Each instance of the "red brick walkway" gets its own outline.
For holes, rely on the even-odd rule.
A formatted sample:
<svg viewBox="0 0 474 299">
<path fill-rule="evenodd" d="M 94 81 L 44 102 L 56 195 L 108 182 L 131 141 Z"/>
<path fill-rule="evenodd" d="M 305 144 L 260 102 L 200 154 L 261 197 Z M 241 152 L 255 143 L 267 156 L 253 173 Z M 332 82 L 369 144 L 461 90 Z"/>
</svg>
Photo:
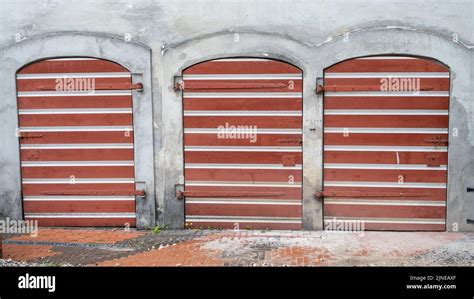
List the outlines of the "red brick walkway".
<svg viewBox="0 0 474 299">
<path fill-rule="evenodd" d="M 28 235 L 14 236 L 6 235 L 3 244 L 4 258 L 34 263 L 59 265 L 68 264 L 84 266 L 314 266 L 413 265 L 458 265 L 463 266 L 474 265 L 474 233 L 425 233 L 375 232 L 355 233 L 327 232 L 253 231 L 238 231 L 188 230 L 164 231 L 159 233 L 115 230 L 85 229 L 41 229 L 36 238 Z"/>
</svg>

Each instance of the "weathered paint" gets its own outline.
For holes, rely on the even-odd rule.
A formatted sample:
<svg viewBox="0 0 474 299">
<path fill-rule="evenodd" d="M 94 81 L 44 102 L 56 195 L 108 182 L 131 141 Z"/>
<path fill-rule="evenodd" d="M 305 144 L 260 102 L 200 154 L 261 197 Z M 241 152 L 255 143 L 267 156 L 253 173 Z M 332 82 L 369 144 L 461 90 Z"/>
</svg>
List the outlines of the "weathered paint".
<svg viewBox="0 0 474 299">
<path fill-rule="evenodd" d="M 301 107 L 302 75 L 301 70 L 284 62 L 266 59 L 243 58 L 215 60 L 200 63 L 185 70 L 183 74 L 184 130 L 184 160 L 185 192 L 199 191 L 201 195 L 187 196 L 185 202 L 185 214 L 186 227 L 242 227 L 258 229 L 271 228 L 296 229 L 301 228 L 301 207 L 302 165 L 296 163 L 296 155 L 292 153 L 280 156 L 280 160 L 272 164 L 263 163 L 260 157 L 267 154 L 273 154 L 289 147 L 295 151 L 301 151 L 302 105 Z M 188 149 L 199 145 L 202 150 L 232 149 L 232 152 L 213 151 L 214 154 L 227 156 L 220 163 L 214 163 L 213 155 L 192 155 L 193 163 L 187 157 Z M 288 107 L 280 106 L 281 110 L 273 111 L 273 101 L 284 94 Z M 262 147 L 270 147 L 274 152 L 270 150 L 264 153 L 257 151 Z M 290 206 L 283 202 L 283 198 L 291 200 Z M 212 98 L 213 102 L 204 102 L 201 107 L 201 101 Z M 186 106 L 192 106 L 193 110 L 186 110 Z M 299 107 L 291 102 L 301 103 Z M 289 130 L 290 134 L 280 134 Z M 292 191 L 290 196 L 285 190 Z M 260 202 L 263 197 L 266 203 Z M 231 163 L 238 159 L 239 163 Z"/>
</svg>

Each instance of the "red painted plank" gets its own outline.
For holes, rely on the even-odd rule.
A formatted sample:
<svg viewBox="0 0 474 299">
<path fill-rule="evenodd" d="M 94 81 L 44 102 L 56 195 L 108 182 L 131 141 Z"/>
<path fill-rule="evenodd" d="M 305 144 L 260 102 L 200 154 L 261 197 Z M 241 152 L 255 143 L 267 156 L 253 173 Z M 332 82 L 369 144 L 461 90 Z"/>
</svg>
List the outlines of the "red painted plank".
<svg viewBox="0 0 474 299">
<path fill-rule="evenodd" d="M 302 153 L 290 152 L 267 152 L 263 153 L 259 152 L 199 152 L 186 151 L 185 154 L 185 163 L 220 163 L 265 164 L 282 164 L 283 156 L 291 155 L 295 157 L 295 164 L 302 164 Z"/>
<path fill-rule="evenodd" d="M 187 128 L 216 128 L 229 126 L 255 126 L 260 129 L 265 128 L 302 128 L 302 121 L 301 116 L 184 116 L 184 126 Z M 249 133 L 254 133 L 254 131 L 250 131 Z"/>
<path fill-rule="evenodd" d="M 264 182 L 289 182 L 290 178 L 296 184 L 301 184 L 302 170 L 276 170 L 268 169 L 264 170 L 260 169 L 185 169 L 185 176 L 186 180 L 203 181 L 241 181 Z"/>
<path fill-rule="evenodd" d="M 324 115 L 324 127 L 343 127 L 345 128 L 358 127 L 374 128 L 372 127 L 391 128 L 447 128 L 449 123 L 449 117 L 446 115 Z"/>
<path fill-rule="evenodd" d="M 37 220 L 40 227 L 69 227 L 108 227 L 112 226 L 119 227 L 136 227 L 136 218 L 37 218 L 31 217 L 33 218 L 25 218 L 28 220 Z"/>
<path fill-rule="evenodd" d="M 386 218 L 417 218 L 440 219 L 444 218 L 446 213 L 446 207 L 420 206 L 377 206 L 345 204 L 343 205 L 324 204 L 324 212 L 326 217 L 363 217 Z"/>
<path fill-rule="evenodd" d="M 324 78 L 324 85 L 328 86 L 332 85 L 343 86 L 366 86 L 377 87 L 377 91 L 388 91 L 394 91 L 449 91 L 450 82 L 449 78 L 401 78 L 394 76 L 391 78 Z"/>
<path fill-rule="evenodd" d="M 121 183 L 113 184 L 109 183 L 101 184 L 91 184 L 86 184 L 22 184 L 23 192 L 23 196 L 27 196 L 48 195 L 44 192 L 57 192 L 55 193 L 64 192 L 69 193 L 85 191 L 101 191 L 105 190 L 116 191 L 135 191 L 135 184 L 127 183 Z"/>
<path fill-rule="evenodd" d="M 186 203 L 185 208 L 187 216 L 201 215 L 208 216 L 244 216 L 267 217 L 301 217 L 301 206 L 297 205 L 271 205 L 267 204 L 263 205 L 253 204 L 218 204 Z"/>
<path fill-rule="evenodd" d="M 69 178 L 72 176 L 79 178 L 134 178 L 134 166 L 71 166 L 67 167 L 63 166 L 59 167 L 54 167 L 22 167 L 22 178 Z"/>
<path fill-rule="evenodd" d="M 90 131 L 85 131 L 83 132 L 39 132 L 42 136 L 42 138 L 21 138 L 20 143 L 23 144 L 58 144 L 65 143 L 69 144 L 86 143 L 133 143 L 133 132 L 127 131 L 96 131 L 98 132 Z"/>
<path fill-rule="evenodd" d="M 100 84 L 107 84 L 128 83 L 132 82 L 130 77 L 118 78 L 82 78 L 72 77 L 64 78 L 64 76 L 58 76 L 57 78 L 51 79 L 17 79 L 17 92 L 42 91 L 72 91 L 70 92 L 79 91 L 105 90 L 100 88 Z"/>
<path fill-rule="evenodd" d="M 382 60 L 378 59 L 351 59 L 337 64 L 330 67 L 325 70 L 326 73 L 339 72 L 447 72 L 450 70 L 434 60 L 424 59 L 386 59 Z"/>
<path fill-rule="evenodd" d="M 336 151 L 324 150 L 324 163 L 356 163 L 379 164 L 396 164 L 398 159 L 398 164 L 427 164 L 427 156 L 439 156 L 441 166 L 447 164 L 447 152 L 395 152 L 397 151 L 389 152 L 381 152 L 345 151 Z"/>
<path fill-rule="evenodd" d="M 286 140 L 296 138 L 301 138 L 301 134 L 258 134 L 255 142 L 252 142 L 252 138 L 240 139 L 230 139 L 218 138 L 218 135 L 216 133 L 208 134 L 204 134 L 184 133 L 184 142 L 185 146 L 301 146 L 294 144 L 286 143 L 280 140 Z"/>
<path fill-rule="evenodd" d="M 430 97 L 426 96 L 418 97 L 342 97 L 324 96 L 324 109 L 399 109 L 427 109 L 436 110 L 438 109 L 445 110 L 449 109 L 449 97 Z"/>
<path fill-rule="evenodd" d="M 124 126 L 133 124 L 132 114 L 120 114 L 59 114 L 19 115 L 19 123 L 21 127 L 48 126 Z"/>
<path fill-rule="evenodd" d="M 135 213 L 135 201 L 102 201 L 99 200 L 95 201 L 24 201 L 24 212 L 27 213 L 117 213 L 121 212 L 126 213 Z"/>
<path fill-rule="evenodd" d="M 38 157 L 36 161 L 108 161 L 134 161 L 134 156 L 133 149 L 40 149 L 37 151 Z M 26 149 L 21 149 L 21 161 L 28 161 L 28 154 Z"/>
<path fill-rule="evenodd" d="M 364 223 L 364 230 L 371 231 L 376 231 L 374 230 L 383 231 L 445 231 L 446 229 L 445 224 L 411 224 L 389 223 Z M 327 222 L 325 222 L 325 226 L 327 226 Z"/>
<path fill-rule="evenodd" d="M 404 196 L 406 197 L 395 196 L 379 197 L 376 199 L 385 200 L 418 200 L 441 201 L 445 201 L 447 197 L 447 193 L 446 189 L 436 188 L 397 188 L 371 187 L 336 187 L 324 186 L 324 190 L 328 192 L 347 191 L 369 192 L 384 193 L 392 193 L 417 194 L 427 194 L 430 196 Z"/>
<path fill-rule="evenodd" d="M 335 181 L 359 181 L 382 182 L 399 182 L 400 179 L 407 183 L 410 182 L 419 182 L 442 183 L 446 183 L 446 171 L 440 170 L 392 170 L 374 169 L 370 170 L 364 169 L 365 170 L 353 169 L 326 169 L 324 171 L 324 179 L 326 182 Z"/>
<path fill-rule="evenodd" d="M 193 92 L 191 93 L 200 92 L 302 92 L 302 79 L 301 78 L 297 79 L 290 79 L 268 80 L 270 79 L 262 80 L 184 80 L 185 92 Z M 264 87 L 267 84 L 282 84 L 285 86 L 277 87 L 268 87 L 260 88 L 262 87 L 250 88 L 235 88 L 235 84 L 257 84 L 262 83 Z M 229 84 L 229 88 L 216 88 L 221 87 L 225 84 Z M 195 87 L 198 83 L 201 87 L 198 89 L 192 88 L 193 84 Z M 207 85 L 210 87 L 205 89 L 201 86 L 204 86 Z M 187 85 L 190 88 L 186 88 Z"/>
<path fill-rule="evenodd" d="M 439 136 L 447 139 L 447 134 L 405 134 L 401 133 L 393 134 L 384 134 L 350 133 L 349 129 L 349 136 L 344 137 L 343 133 L 324 133 L 324 145 L 358 145 L 391 146 L 432 146 L 436 144 L 424 142 L 426 138 L 435 138 Z M 441 144 L 442 146 L 446 146 L 446 144 Z"/>
<path fill-rule="evenodd" d="M 259 196 L 258 199 L 296 199 L 300 200 L 302 192 L 302 188 L 290 187 L 247 187 L 233 186 L 229 187 L 225 186 L 192 186 L 185 184 L 185 191 L 205 191 L 220 192 L 225 191 L 236 192 L 240 192 L 244 191 L 249 192 L 277 192 L 282 194 L 278 196 Z"/>
<path fill-rule="evenodd" d="M 18 73 L 21 74 L 49 73 L 80 73 L 103 72 L 128 72 L 128 70 L 120 65 L 110 61 L 102 60 L 59 60 L 55 61 L 47 60 L 43 60 L 29 65 L 21 69 Z"/>
<path fill-rule="evenodd" d="M 301 74 L 302 71 L 291 65 L 283 62 L 267 60 L 257 61 L 221 61 L 215 60 L 197 64 L 190 67 L 183 71 L 183 74 L 187 75 L 194 74 Z"/>
<path fill-rule="evenodd" d="M 234 98 L 222 99 L 222 100 L 214 98 L 184 98 L 183 100 L 184 110 L 287 110 L 300 111 L 302 108 L 302 98 L 274 98 L 270 99 L 264 98 Z"/>
<path fill-rule="evenodd" d="M 51 109 L 84 108 L 132 108 L 132 97 L 127 95 L 128 96 L 86 96 L 68 97 L 64 96 L 58 97 L 19 97 L 18 99 L 19 109 Z"/>
</svg>

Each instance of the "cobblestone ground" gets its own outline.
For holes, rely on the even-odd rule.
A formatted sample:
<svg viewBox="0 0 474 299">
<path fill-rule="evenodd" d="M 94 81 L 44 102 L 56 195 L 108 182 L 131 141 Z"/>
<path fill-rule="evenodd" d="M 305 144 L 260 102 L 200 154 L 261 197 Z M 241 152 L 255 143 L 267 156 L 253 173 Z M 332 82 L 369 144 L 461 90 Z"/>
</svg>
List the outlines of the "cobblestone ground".
<svg viewBox="0 0 474 299">
<path fill-rule="evenodd" d="M 474 233 L 433 233 L 375 232 L 353 233 L 331 232 L 263 231 L 202 230 L 168 230 L 155 233 L 148 231 L 128 231 L 109 229 L 41 229 L 36 237 L 25 235 L 4 235 L 3 246 L 3 260 L 0 260 L 0 266 L 38 265 L 61 266 L 249 266 L 418 266 L 474 266 Z"/>
</svg>

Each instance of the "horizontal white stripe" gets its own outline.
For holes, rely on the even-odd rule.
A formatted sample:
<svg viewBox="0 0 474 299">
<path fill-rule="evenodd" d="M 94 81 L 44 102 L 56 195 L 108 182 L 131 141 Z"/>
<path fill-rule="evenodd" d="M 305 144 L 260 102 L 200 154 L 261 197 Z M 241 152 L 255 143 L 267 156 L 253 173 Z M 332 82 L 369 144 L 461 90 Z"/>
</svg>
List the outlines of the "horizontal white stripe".
<svg viewBox="0 0 474 299">
<path fill-rule="evenodd" d="M 133 131 L 133 126 L 46 126 L 42 127 L 38 126 L 39 127 L 20 127 L 19 131 L 22 132 L 74 132 L 95 131 Z"/>
<path fill-rule="evenodd" d="M 251 134 L 302 134 L 302 129 L 256 129 L 258 130 L 250 129 L 245 129 L 253 126 L 242 125 L 242 126 L 235 125 L 236 129 L 239 130 L 239 129 L 243 132 L 235 131 L 230 128 L 226 131 L 222 129 L 214 128 L 185 128 L 184 131 L 185 134 L 215 134 L 219 133 L 226 134 L 238 134 L 242 135 Z"/>
<path fill-rule="evenodd" d="M 386 78 L 449 78 L 450 75 L 449 72 L 388 72 L 351 72 L 353 73 L 345 72 L 338 73 L 334 72 L 328 72 L 323 76 L 326 78 Z"/>
<path fill-rule="evenodd" d="M 207 111 L 192 110 L 184 111 L 184 116 L 244 116 L 242 117 L 249 116 L 302 116 L 302 111 L 259 111 L 239 110 L 225 111 L 221 110 Z"/>
<path fill-rule="evenodd" d="M 185 169 L 271 169 L 276 170 L 274 169 L 291 170 L 298 170 L 302 169 L 302 165 L 298 164 L 294 166 L 284 166 L 281 164 L 241 164 L 209 163 L 185 163 Z"/>
<path fill-rule="evenodd" d="M 324 115 L 448 115 L 448 110 L 408 110 L 410 109 L 402 110 L 377 109 L 370 109 L 366 110 L 362 109 L 353 109 L 349 110 L 341 109 L 324 109 Z"/>
<path fill-rule="evenodd" d="M 132 114 L 132 108 L 71 108 L 69 109 L 20 109 L 19 112 L 20 115 L 35 115 L 42 114 L 40 115 L 61 114 Z"/>
<path fill-rule="evenodd" d="M 271 59 L 261 58 L 225 58 L 223 59 L 216 59 L 208 62 L 214 63 L 217 62 L 279 62 Z"/>
<path fill-rule="evenodd" d="M 409 91 L 397 91 L 399 92 L 392 91 L 388 92 L 376 91 L 371 91 L 349 92 L 328 92 L 330 91 L 324 93 L 325 97 L 449 97 L 449 91 L 421 91 L 417 92 Z"/>
<path fill-rule="evenodd" d="M 391 133 L 395 134 L 399 133 L 410 134 L 448 134 L 448 129 L 438 128 L 354 128 L 328 127 L 324 129 L 324 133 L 350 133 L 348 134 L 355 133 L 365 133 L 370 134 L 385 133 L 389 134 Z"/>
<path fill-rule="evenodd" d="M 100 60 L 96 58 L 81 57 L 75 58 L 77 57 L 72 57 L 70 58 L 60 58 L 48 59 L 45 61 L 75 61 L 92 60 Z"/>
<path fill-rule="evenodd" d="M 234 187 L 272 187 L 295 188 L 302 188 L 301 182 L 296 182 L 292 184 L 284 182 L 253 182 L 237 181 L 233 182 L 227 181 L 228 182 L 222 181 L 185 181 L 185 186 L 211 186 Z"/>
<path fill-rule="evenodd" d="M 72 185 L 77 184 L 118 184 L 135 183 L 135 180 L 132 178 L 92 178 L 94 179 L 86 178 L 76 178 L 73 180 L 68 178 L 66 179 L 23 179 L 21 184 L 68 184 Z"/>
<path fill-rule="evenodd" d="M 25 201 L 37 202 L 50 201 L 107 201 L 135 201 L 135 196 L 67 196 L 60 195 L 56 196 L 24 196 L 23 199 Z"/>
<path fill-rule="evenodd" d="M 25 213 L 25 218 L 62 218 L 116 218 L 134 218 L 136 217 L 135 213 Z"/>
<path fill-rule="evenodd" d="M 339 221 L 348 222 L 354 222 L 375 223 L 379 223 L 402 224 L 445 224 L 445 220 L 443 219 L 415 218 L 364 218 L 360 217 L 356 218 L 352 217 L 336 217 L 338 218 L 330 217 L 324 217 L 324 222 L 341 222 Z"/>
<path fill-rule="evenodd" d="M 74 97 L 97 96 L 131 96 L 132 94 L 131 90 L 92 90 L 90 91 L 76 91 L 72 92 L 64 91 L 42 91 L 22 92 L 18 92 L 18 97 Z"/>
<path fill-rule="evenodd" d="M 356 199 L 350 200 L 346 199 L 342 200 L 336 200 L 328 198 L 324 198 L 324 204 L 337 205 L 358 205 L 381 206 L 426 206 L 443 207 L 447 204 L 443 201 L 421 201 L 399 200 L 362 200 Z"/>
<path fill-rule="evenodd" d="M 96 73 L 48 73 L 26 74 L 18 74 L 16 78 L 21 80 L 30 79 L 59 79 L 68 78 L 66 79 L 73 78 L 130 78 L 132 73 L 126 72 L 98 72 Z"/>
<path fill-rule="evenodd" d="M 99 143 L 95 144 L 82 144 L 21 144 L 20 148 L 23 149 L 133 149 L 133 143 L 123 143 L 117 144 L 113 143 L 107 144 L 108 143 L 103 144 Z"/>
<path fill-rule="evenodd" d="M 362 151 L 379 152 L 377 151 L 384 152 L 447 152 L 447 147 L 443 146 L 411 146 L 355 146 L 347 145 L 349 146 L 328 145 L 324 145 L 324 151 Z"/>
<path fill-rule="evenodd" d="M 246 199 L 226 199 L 208 198 L 202 199 L 190 198 L 186 198 L 186 204 L 224 204 L 222 205 L 229 204 L 252 205 L 276 205 L 297 206 L 301 206 L 301 201 L 287 200 L 262 200 L 250 199 L 252 200 Z"/>
<path fill-rule="evenodd" d="M 57 167 L 84 166 L 134 166 L 134 161 L 23 161 L 21 164 L 22 167 Z"/>
<path fill-rule="evenodd" d="M 425 164 L 360 164 L 338 163 L 325 163 L 324 166 L 325 169 L 367 169 L 365 170 L 372 169 L 376 169 L 399 170 L 446 170 L 448 166 L 442 165 L 438 167 L 429 167 Z"/>
<path fill-rule="evenodd" d="M 446 183 L 415 183 L 407 182 L 401 183 L 393 182 L 395 183 L 387 182 L 370 182 L 348 181 L 325 181 L 324 184 L 325 187 L 357 187 L 380 188 L 416 188 L 439 189 L 446 189 Z"/>
<path fill-rule="evenodd" d="M 184 151 L 213 152 L 302 152 L 302 147 L 300 146 L 291 147 L 277 146 L 274 147 L 270 146 L 186 146 Z"/>
<path fill-rule="evenodd" d="M 261 217 L 246 217 L 224 216 L 186 216 L 186 222 L 213 222 L 236 223 L 288 223 L 301 224 L 301 218 L 291 218 Z"/>
<path fill-rule="evenodd" d="M 369 57 L 366 57 L 356 58 L 356 60 L 390 60 L 394 59 L 405 60 L 409 60 L 418 59 L 420 58 L 413 57 L 395 56 L 373 56 Z"/>
<path fill-rule="evenodd" d="M 183 80 L 294 80 L 294 81 L 298 80 L 302 80 L 302 74 L 287 74 L 280 73 L 276 74 L 201 74 L 183 75 Z"/>
<path fill-rule="evenodd" d="M 190 92 L 183 92 L 183 98 L 266 98 L 270 99 L 277 98 L 302 98 L 302 92 L 294 92 L 296 93 L 288 92 L 257 92 L 253 93 L 237 92 L 222 92 L 218 93 L 206 92 L 198 92 L 194 93 Z"/>
</svg>

